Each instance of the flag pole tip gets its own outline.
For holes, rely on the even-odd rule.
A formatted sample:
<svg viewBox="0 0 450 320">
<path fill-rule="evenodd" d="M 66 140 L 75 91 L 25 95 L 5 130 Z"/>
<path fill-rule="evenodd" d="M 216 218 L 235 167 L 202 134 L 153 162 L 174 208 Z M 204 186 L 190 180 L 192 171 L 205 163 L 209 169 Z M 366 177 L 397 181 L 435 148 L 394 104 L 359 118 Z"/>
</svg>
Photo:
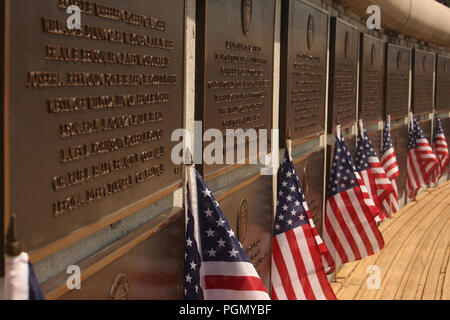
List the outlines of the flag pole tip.
<svg viewBox="0 0 450 320">
<path fill-rule="evenodd" d="M 287 137 L 285 137 L 289 140 L 291 140 L 292 139 L 291 130 L 289 127 L 287 130 Z"/>
<path fill-rule="evenodd" d="M 16 257 L 20 255 L 22 250 L 20 241 L 19 241 L 17 232 L 16 221 L 16 215 L 12 214 L 10 218 L 9 224 L 6 237 L 6 245 L 5 243 L 6 255 L 7 255 L 11 257 Z"/>
</svg>

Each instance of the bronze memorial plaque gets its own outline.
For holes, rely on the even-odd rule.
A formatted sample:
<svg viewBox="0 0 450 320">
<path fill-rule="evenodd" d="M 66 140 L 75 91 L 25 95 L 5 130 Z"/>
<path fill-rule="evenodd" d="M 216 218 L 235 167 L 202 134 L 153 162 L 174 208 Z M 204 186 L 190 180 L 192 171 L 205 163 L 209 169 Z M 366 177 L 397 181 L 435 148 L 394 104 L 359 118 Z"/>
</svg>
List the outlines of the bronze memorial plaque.
<svg viewBox="0 0 450 320">
<path fill-rule="evenodd" d="M 406 190 L 406 178 L 408 147 L 408 125 L 403 126 L 394 128 L 391 129 L 391 135 L 392 141 L 396 156 L 397 162 L 398 163 L 400 176 L 396 180 L 398 188 L 399 199 L 403 196 Z"/>
<path fill-rule="evenodd" d="M 422 120 L 418 122 L 425 136 L 430 144 L 432 144 L 431 138 L 432 128 L 432 120 Z"/>
<path fill-rule="evenodd" d="M 304 158 L 298 160 L 294 159 L 295 169 L 299 178 L 301 187 L 303 189 L 308 207 L 313 220 L 319 234 L 322 235 L 323 207 L 323 177 L 324 172 L 323 168 L 324 162 L 324 149 L 321 149 Z"/>
<path fill-rule="evenodd" d="M 355 27 L 335 17 L 331 17 L 330 52 L 329 104 L 328 121 L 329 132 L 335 132 L 336 124 L 340 124 L 343 129 L 351 126 L 355 123 L 356 111 L 357 71 L 359 52 L 359 45 L 360 33 Z"/>
<path fill-rule="evenodd" d="M 450 56 L 445 56 L 438 54 L 437 56 L 436 79 L 436 98 L 435 102 L 436 110 L 441 111 L 450 111 Z"/>
<path fill-rule="evenodd" d="M 246 131 L 250 129 L 272 129 L 273 65 L 274 29 L 275 19 L 275 0 L 206 0 L 197 2 L 197 46 L 196 57 L 197 61 L 196 80 L 196 120 L 203 121 L 203 130 L 218 129 L 224 134 L 229 130 L 234 131 L 240 129 Z M 217 174 L 228 165 L 220 164 L 204 165 L 203 173 L 206 179 L 213 174 Z M 234 153 L 236 148 L 243 147 L 243 144 L 237 145 L 236 140 L 229 152 L 224 141 L 223 157 L 227 152 Z"/>
<path fill-rule="evenodd" d="M 415 114 L 427 113 L 431 113 L 433 109 L 433 87 L 434 65 L 435 54 L 431 52 L 414 49 L 413 52 L 413 72 L 412 95 L 412 109 Z"/>
<path fill-rule="evenodd" d="M 411 60 L 411 49 L 404 47 L 397 46 L 392 44 L 387 44 L 387 63 L 386 86 L 386 109 L 385 116 L 391 115 L 391 119 L 405 118 L 408 115 L 409 91 L 409 72 Z"/>
<path fill-rule="evenodd" d="M 170 219 L 171 221 L 154 229 L 144 226 L 144 232 L 134 232 L 115 242 L 105 249 L 109 254 L 105 257 L 89 257 L 90 265 L 79 265 L 83 272 L 89 272 L 91 268 L 96 268 L 96 264 L 102 264 L 102 259 L 113 261 L 101 267 L 100 272 L 96 272 L 91 277 L 82 280 L 81 290 L 70 290 L 60 297 L 54 297 L 63 300 L 183 300 L 183 286 L 184 232 L 184 210 L 179 210 L 178 214 Z M 65 281 L 68 275 L 63 273 Z M 129 246 L 133 246 L 130 251 Z M 114 250 L 109 250 L 110 246 Z M 148 232 L 152 234 L 147 236 Z M 145 238 L 142 242 L 141 238 Z"/>
<path fill-rule="evenodd" d="M 353 161 L 355 161 L 356 154 L 356 150 L 357 136 L 355 135 L 352 135 L 344 137 L 344 140 L 352 157 Z"/>
<path fill-rule="evenodd" d="M 172 131 L 183 126 L 184 5 L 178 0 L 150 1 L 90 0 L 82 1 L 60 0 L 8 0 L 10 11 L 6 14 L 10 39 L 6 46 L 9 68 L 3 76 L 9 90 L 5 93 L 8 97 L 6 125 L 8 129 L 5 147 L 5 159 L 9 174 L 5 182 L 9 188 L 9 212 L 17 215 L 20 236 L 25 252 L 39 248 L 124 208 L 181 185 L 181 170 L 171 162 L 171 149 L 176 144 L 170 141 Z M 70 30 L 67 25 L 66 8 L 73 3 L 81 4 L 81 28 Z"/>
<path fill-rule="evenodd" d="M 255 267 L 267 290 L 269 290 L 270 282 L 271 248 L 271 243 L 273 224 L 272 181 L 271 176 L 255 176 L 245 179 L 236 185 L 231 186 L 224 190 L 216 191 L 216 199 L 219 203 L 231 227 L 235 232 L 242 245 L 251 261 Z"/>
<path fill-rule="evenodd" d="M 283 1 L 282 34 L 280 106 L 280 141 L 285 142 L 287 129 L 290 128 L 293 141 L 298 140 L 317 134 L 323 133 L 325 126 L 325 104 L 326 84 L 327 50 L 328 14 L 297 0 Z"/>
<path fill-rule="evenodd" d="M 359 106 L 360 116 L 364 121 L 365 123 L 369 123 L 383 120 L 385 99 L 385 41 L 375 38 L 361 32 L 361 56 L 360 79 Z"/>
</svg>

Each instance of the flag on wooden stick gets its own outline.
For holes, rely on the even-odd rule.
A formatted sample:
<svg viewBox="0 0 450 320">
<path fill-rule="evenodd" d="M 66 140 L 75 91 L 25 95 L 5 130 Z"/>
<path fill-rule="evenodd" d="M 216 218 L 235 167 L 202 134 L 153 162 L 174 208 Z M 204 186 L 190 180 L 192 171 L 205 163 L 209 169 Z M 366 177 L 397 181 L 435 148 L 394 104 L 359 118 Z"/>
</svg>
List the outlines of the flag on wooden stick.
<svg viewBox="0 0 450 320">
<path fill-rule="evenodd" d="M 367 204 L 371 202 L 367 197 L 364 185 L 362 184 L 362 180 L 356 168 L 338 127 L 338 130 L 329 184 L 326 204 L 325 225 L 323 238 L 326 246 L 330 252 L 337 265 L 340 264 L 358 260 L 378 252 L 384 247 L 384 241 L 373 216 L 377 213 Z"/>
<path fill-rule="evenodd" d="M 435 172 L 440 166 L 439 162 L 428 141 L 425 137 L 421 128 L 414 115 L 411 112 L 411 126 L 409 136 L 407 170 L 407 193 L 409 198 L 415 199 L 417 193 L 420 188 L 429 185 Z"/>
<path fill-rule="evenodd" d="M 276 300 L 335 300 L 336 297 L 325 274 L 334 272 L 334 263 L 326 247 L 317 231 L 307 206 L 305 197 L 293 164 L 287 149 L 279 172 L 278 199 L 272 244 L 272 298 Z"/>
</svg>

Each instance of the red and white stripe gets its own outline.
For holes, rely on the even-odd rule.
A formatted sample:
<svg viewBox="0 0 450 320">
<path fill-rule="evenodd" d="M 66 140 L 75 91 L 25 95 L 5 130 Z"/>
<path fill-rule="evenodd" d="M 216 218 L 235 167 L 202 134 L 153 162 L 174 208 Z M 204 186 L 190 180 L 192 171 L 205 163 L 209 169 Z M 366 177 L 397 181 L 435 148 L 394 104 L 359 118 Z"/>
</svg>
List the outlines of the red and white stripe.
<svg viewBox="0 0 450 320">
<path fill-rule="evenodd" d="M 422 187 L 424 187 L 430 184 L 430 179 L 439 166 L 439 162 L 427 139 L 417 139 L 417 147 L 408 151 L 407 171 L 407 183 L 408 197 L 415 199 L 418 190 Z"/>
<path fill-rule="evenodd" d="M 382 217 L 382 213 L 380 211 L 378 207 L 375 203 L 369 191 L 366 187 L 365 182 L 361 175 L 357 172 L 355 171 L 354 173 L 357 179 L 360 186 L 360 189 L 365 203 L 376 222 L 379 222 L 383 220 L 379 217 Z M 370 187 L 370 182 L 369 185 Z"/>
<path fill-rule="evenodd" d="M 441 178 L 444 171 L 449 162 L 449 152 L 448 147 L 444 133 L 440 133 L 435 135 L 435 139 L 433 144 L 433 148 L 438 160 L 440 165 L 438 167 L 436 171 L 436 176 L 435 180 L 436 182 Z"/>
<path fill-rule="evenodd" d="M 248 262 L 232 262 L 202 261 L 200 272 L 203 292 L 205 300 L 271 300 L 260 278 L 253 265 Z"/>
<path fill-rule="evenodd" d="M 389 148 L 382 156 L 381 160 L 383 168 L 385 172 L 387 177 L 390 181 L 393 188 L 393 191 L 390 197 L 390 199 L 388 198 L 383 199 L 382 204 L 386 212 L 391 212 L 389 213 L 393 214 L 399 211 L 398 192 L 398 188 L 396 182 L 396 178 L 398 178 L 400 174 L 398 164 L 395 153 L 394 148 Z"/>
<path fill-rule="evenodd" d="M 316 237 L 308 224 L 304 225 L 280 234 L 273 237 L 272 246 L 272 271 L 271 275 L 272 287 L 272 299 L 277 300 L 335 300 L 336 297 L 327 279 L 321 255 L 318 249 Z"/>
<path fill-rule="evenodd" d="M 369 162 L 370 168 L 361 172 L 362 179 L 367 190 L 374 202 L 379 211 L 378 217 L 382 221 L 390 216 L 390 210 L 386 210 L 386 208 L 382 205 L 383 201 L 388 200 L 390 196 L 394 191 L 394 189 L 384 170 L 382 165 L 377 157 L 369 157 Z"/>
<path fill-rule="evenodd" d="M 320 253 L 323 266 L 326 274 L 330 274 L 334 272 L 335 268 L 335 265 L 333 260 L 327 248 L 322 239 L 318 233 L 315 225 L 311 215 L 310 213 L 306 202 L 303 202 L 303 206 L 305 209 L 307 216 L 311 229 L 313 235 L 317 246 Z"/>
<path fill-rule="evenodd" d="M 356 187 L 335 195 L 327 200 L 325 222 L 324 237 L 324 241 L 331 255 L 337 264 L 345 263 L 358 260 L 376 253 L 380 251 L 384 246 L 384 240 L 375 222 L 372 210 L 366 204 L 361 187 Z"/>
</svg>

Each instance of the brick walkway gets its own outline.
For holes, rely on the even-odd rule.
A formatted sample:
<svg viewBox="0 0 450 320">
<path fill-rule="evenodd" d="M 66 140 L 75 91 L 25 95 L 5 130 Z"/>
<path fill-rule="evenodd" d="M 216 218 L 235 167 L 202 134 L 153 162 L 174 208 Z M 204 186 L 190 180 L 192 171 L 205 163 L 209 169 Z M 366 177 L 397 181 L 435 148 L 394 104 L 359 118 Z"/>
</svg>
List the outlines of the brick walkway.
<svg viewBox="0 0 450 320">
<path fill-rule="evenodd" d="M 429 189 L 418 196 L 417 202 L 412 202 L 403 207 L 395 216 L 381 225 L 380 229 L 385 240 L 386 246 L 380 253 L 357 262 L 347 264 L 338 272 L 336 282 L 331 283 L 338 298 L 342 300 L 371 300 L 375 299 L 388 300 L 450 300 L 450 266 L 449 262 L 450 248 L 450 181 L 437 188 Z M 381 289 L 368 289 L 366 282 L 369 276 L 367 269 L 371 264 L 379 267 L 381 271 Z"/>
</svg>

